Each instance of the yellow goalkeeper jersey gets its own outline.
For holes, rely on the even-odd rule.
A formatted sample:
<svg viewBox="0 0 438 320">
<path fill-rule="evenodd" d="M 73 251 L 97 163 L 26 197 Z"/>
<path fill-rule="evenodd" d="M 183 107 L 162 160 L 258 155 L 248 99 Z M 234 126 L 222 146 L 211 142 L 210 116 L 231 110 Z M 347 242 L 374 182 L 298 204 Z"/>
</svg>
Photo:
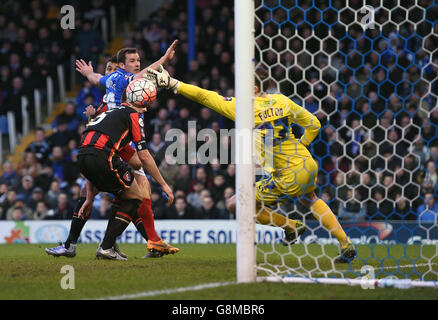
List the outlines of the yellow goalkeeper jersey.
<svg viewBox="0 0 438 320">
<path fill-rule="evenodd" d="M 282 94 L 269 94 L 265 97 L 256 97 L 254 101 L 254 122 L 256 131 L 255 138 L 255 144 L 256 154 L 260 164 L 267 173 L 274 174 L 276 171 L 287 168 L 294 169 L 297 158 L 301 158 L 312 157 L 306 147 L 315 139 L 321 126 L 319 120 L 304 108 L 300 106 Z M 222 96 L 214 92 L 181 82 L 177 92 L 182 95 L 205 106 L 210 108 L 230 119 L 234 121 L 236 116 L 235 105 L 235 97 L 229 98 Z M 292 132 L 292 124 L 296 124 L 304 128 L 304 133 L 298 140 Z"/>
</svg>

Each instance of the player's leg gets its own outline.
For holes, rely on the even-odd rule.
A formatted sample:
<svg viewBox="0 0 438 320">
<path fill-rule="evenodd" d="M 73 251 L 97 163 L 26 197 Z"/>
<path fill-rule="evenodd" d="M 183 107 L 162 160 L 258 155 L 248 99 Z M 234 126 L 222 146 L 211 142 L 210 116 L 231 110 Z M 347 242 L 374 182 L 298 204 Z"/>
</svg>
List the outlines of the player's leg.
<svg viewBox="0 0 438 320">
<path fill-rule="evenodd" d="M 273 211 L 266 206 L 269 204 L 276 204 L 278 200 L 278 197 L 273 196 L 267 190 L 258 188 L 266 183 L 259 181 L 256 185 L 256 222 L 260 224 L 273 226 L 282 228 L 289 234 L 295 234 L 297 233 L 302 234 L 305 230 L 302 222 L 291 219 L 284 216 Z M 228 211 L 235 213 L 236 205 L 236 200 L 234 195 L 227 200 L 226 206 Z"/>
<path fill-rule="evenodd" d="M 134 179 L 129 189 L 125 189 L 121 194 L 119 191 L 117 198 L 113 201 L 111 209 L 111 214 L 113 218 L 109 220 L 105 235 L 100 247 L 98 249 L 96 256 L 100 258 L 119 260 L 127 260 L 115 251 L 114 246 L 116 240 L 124 231 L 132 220 L 140 204 L 142 195 L 137 183 Z"/>
<path fill-rule="evenodd" d="M 340 244 L 341 248 L 341 255 L 334 261 L 341 263 L 347 262 L 352 259 L 356 256 L 356 251 L 353 245 L 340 224 L 337 219 L 333 212 L 328 205 L 313 192 L 309 192 L 299 201 L 310 210 L 315 218 L 337 239 Z"/>
<path fill-rule="evenodd" d="M 80 197 L 75 206 L 70 228 L 69 234 L 65 242 L 56 247 L 52 248 L 45 248 L 46 253 L 55 256 L 76 257 L 76 247 L 77 241 L 84 226 L 88 219 L 88 217 L 79 217 L 78 213 L 84 203 L 86 199 L 86 190 L 85 186 L 81 188 Z"/>
<path fill-rule="evenodd" d="M 145 231 L 146 229 L 147 238 L 145 238 L 147 241 L 147 247 L 148 253 L 143 257 L 160 257 L 164 254 L 174 254 L 180 251 L 175 247 L 168 244 L 161 239 L 156 232 L 155 227 L 152 207 L 151 204 L 151 191 L 150 184 L 145 175 L 143 170 L 138 170 L 140 171 L 136 171 L 135 177 L 143 196 L 143 198 L 139 208 L 137 212 L 142 220 Z"/>
<path fill-rule="evenodd" d="M 120 151 L 120 157 L 132 167 L 137 169 L 135 172 L 135 178 L 144 196 L 137 213 L 140 218 L 142 223 L 136 223 L 137 230 L 143 235 L 144 231 L 147 234 L 144 237 L 148 244 L 148 253 L 143 257 L 160 257 L 165 253 L 175 253 L 179 251 L 179 249 L 169 245 L 160 238 L 156 232 L 153 213 L 150 199 L 151 191 L 150 184 L 146 177 L 140 160 L 135 150 L 132 146 L 128 145 Z"/>
<path fill-rule="evenodd" d="M 341 248 L 341 256 L 334 262 L 348 262 L 345 260 L 353 258 L 356 254 L 355 249 L 350 240 L 341 226 L 333 212 L 330 208 L 322 199 L 318 198 L 314 191 L 316 187 L 318 168 L 316 163 L 313 158 L 306 158 L 303 164 L 303 170 L 296 173 L 297 184 L 303 186 L 304 192 L 304 196 L 300 197 L 299 201 L 312 212 L 313 216 L 339 241 Z"/>
</svg>

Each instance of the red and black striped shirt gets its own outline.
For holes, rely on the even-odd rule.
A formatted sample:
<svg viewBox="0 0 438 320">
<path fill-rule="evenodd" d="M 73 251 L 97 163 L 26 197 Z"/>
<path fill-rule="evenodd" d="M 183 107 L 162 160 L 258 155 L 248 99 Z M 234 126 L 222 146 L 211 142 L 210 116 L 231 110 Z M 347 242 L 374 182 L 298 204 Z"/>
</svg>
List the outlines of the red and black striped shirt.
<svg viewBox="0 0 438 320">
<path fill-rule="evenodd" d="M 133 141 L 138 151 L 146 148 L 146 143 L 144 131 L 144 125 L 143 120 L 138 112 L 132 108 L 122 104 L 122 105 L 102 113 L 87 124 L 87 128 L 82 135 L 79 154 L 93 153 L 97 149 L 113 154 L 117 152 L 128 144 Z"/>
</svg>

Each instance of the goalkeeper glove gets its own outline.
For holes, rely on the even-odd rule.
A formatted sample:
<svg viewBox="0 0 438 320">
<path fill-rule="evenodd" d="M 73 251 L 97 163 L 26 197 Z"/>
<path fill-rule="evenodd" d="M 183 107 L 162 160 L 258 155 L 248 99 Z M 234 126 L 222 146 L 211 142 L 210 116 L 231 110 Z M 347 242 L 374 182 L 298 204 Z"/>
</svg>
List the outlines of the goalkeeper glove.
<svg viewBox="0 0 438 320">
<path fill-rule="evenodd" d="M 146 74 L 143 76 L 147 79 L 153 82 L 157 88 L 162 88 L 174 90 L 173 91 L 175 94 L 181 82 L 171 77 L 170 76 L 168 72 L 160 65 L 158 69 L 158 71 L 153 69 L 148 68 Z"/>
</svg>

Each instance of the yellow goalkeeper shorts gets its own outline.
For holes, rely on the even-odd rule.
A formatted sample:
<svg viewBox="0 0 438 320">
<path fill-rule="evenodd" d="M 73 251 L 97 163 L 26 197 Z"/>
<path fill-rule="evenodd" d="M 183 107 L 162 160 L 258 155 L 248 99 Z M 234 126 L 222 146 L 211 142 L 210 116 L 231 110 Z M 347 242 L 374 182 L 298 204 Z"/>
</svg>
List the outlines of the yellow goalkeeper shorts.
<svg viewBox="0 0 438 320">
<path fill-rule="evenodd" d="M 318 165 L 312 157 L 294 157 L 289 159 L 290 167 L 277 172 L 275 174 L 256 183 L 256 199 L 258 203 L 262 203 L 268 205 L 274 205 L 278 203 L 282 203 L 289 198 L 301 196 L 315 190 L 316 186 L 318 169 Z"/>
</svg>

